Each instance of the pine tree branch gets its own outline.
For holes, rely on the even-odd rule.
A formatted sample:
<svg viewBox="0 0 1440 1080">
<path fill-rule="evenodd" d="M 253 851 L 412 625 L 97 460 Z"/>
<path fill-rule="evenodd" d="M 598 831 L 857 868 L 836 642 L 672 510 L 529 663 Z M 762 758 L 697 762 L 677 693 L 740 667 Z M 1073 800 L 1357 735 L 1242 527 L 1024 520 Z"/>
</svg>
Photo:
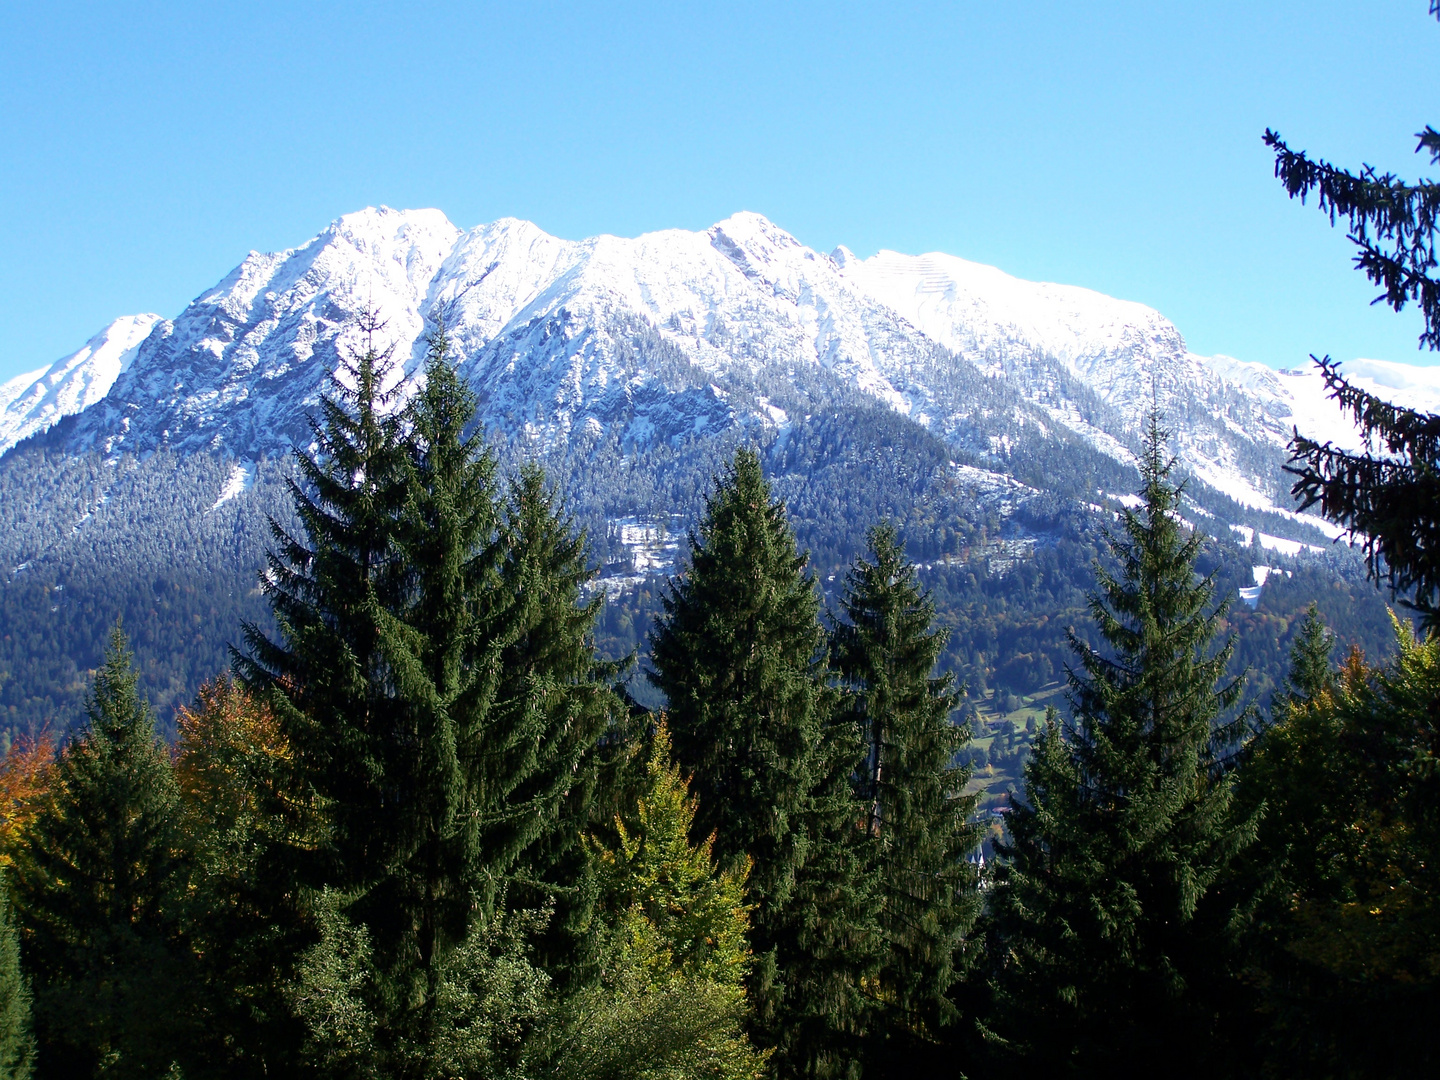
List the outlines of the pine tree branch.
<svg viewBox="0 0 1440 1080">
<path fill-rule="evenodd" d="M 1383 292 L 1376 298 L 1399 312 L 1409 303 L 1419 304 L 1426 323 L 1420 339 L 1421 348 L 1440 349 L 1440 284 L 1431 275 L 1437 266 L 1436 227 L 1440 219 L 1440 184 L 1430 181 L 1407 183 L 1391 173 L 1380 173 L 1366 164 L 1357 175 L 1320 160 L 1311 160 L 1305 152 L 1292 150 L 1277 132 L 1267 128 L 1263 140 L 1276 156 L 1275 172 L 1290 196 L 1304 202 L 1313 193 L 1322 212 L 1327 213 L 1333 226 L 1342 217 L 1348 220 L 1349 238 L 1360 250 L 1354 262 Z M 1417 152 L 1440 153 L 1440 133 L 1429 127 L 1417 134 Z"/>
<path fill-rule="evenodd" d="M 1437 611 L 1432 598 L 1440 587 L 1440 470 L 1440 417 L 1395 406 L 1349 384 L 1329 356 L 1317 362 L 1332 396 L 1354 418 L 1364 437 L 1384 450 L 1383 456 L 1371 451 L 1355 455 L 1295 433 L 1290 444 L 1291 462 L 1285 469 L 1297 478 L 1291 490 L 1303 511 L 1317 505 L 1323 515 L 1360 539 L 1372 580 L 1385 579 L 1393 591 L 1415 590 L 1416 599 L 1406 604 L 1434 619 Z"/>
</svg>

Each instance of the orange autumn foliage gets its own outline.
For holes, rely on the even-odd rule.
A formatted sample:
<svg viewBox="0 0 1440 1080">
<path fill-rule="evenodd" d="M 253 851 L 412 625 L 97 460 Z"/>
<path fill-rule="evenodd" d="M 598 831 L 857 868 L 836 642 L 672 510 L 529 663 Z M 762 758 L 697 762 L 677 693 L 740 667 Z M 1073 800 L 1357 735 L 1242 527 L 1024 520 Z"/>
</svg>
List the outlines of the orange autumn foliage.
<svg viewBox="0 0 1440 1080">
<path fill-rule="evenodd" d="M 7 867 L 12 863 L 13 855 L 25 832 L 42 807 L 55 773 L 55 739 L 46 729 L 38 736 L 25 736 L 16 741 L 0 763 L 0 867 Z"/>
<path fill-rule="evenodd" d="M 178 739 L 176 748 L 175 771 L 184 801 L 192 808 L 203 808 L 207 816 L 235 819 L 257 813 L 259 792 L 270 785 L 277 772 L 290 757 L 290 748 L 272 711 L 224 675 L 202 686 L 194 707 L 182 707 L 177 714 Z"/>
</svg>

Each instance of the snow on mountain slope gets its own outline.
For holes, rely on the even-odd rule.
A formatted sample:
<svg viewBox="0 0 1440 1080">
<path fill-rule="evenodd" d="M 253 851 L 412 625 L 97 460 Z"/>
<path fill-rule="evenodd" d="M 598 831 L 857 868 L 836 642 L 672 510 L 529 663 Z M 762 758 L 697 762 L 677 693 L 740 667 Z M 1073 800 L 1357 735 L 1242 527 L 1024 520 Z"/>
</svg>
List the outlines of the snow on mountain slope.
<svg viewBox="0 0 1440 1080">
<path fill-rule="evenodd" d="M 183 451 L 221 448 L 244 458 L 306 440 L 306 413 L 314 407 L 328 375 L 335 370 L 337 348 L 362 346 L 358 317 L 368 306 L 385 324 L 382 337 L 405 344 L 424 332 L 423 302 L 434 278 L 461 233 L 436 210 L 397 212 L 382 207 L 344 216 L 299 248 L 272 254 L 251 253 L 238 267 L 147 340 L 131 366 L 116 381 L 105 401 L 83 413 L 66 443 L 73 448 L 148 450 L 164 445 Z M 402 365 L 396 364 L 391 382 L 402 378 Z"/>
<path fill-rule="evenodd" d="M 24 438 L 47 429 L 64 417 L 80 412 L 104 398 L 120 375 L 130 367 L 142 343 L 162 319 L 153 313 L 118 318 L 93 337 L 80 349 L 46 368 L 22 375 L 0 386 L 0 454 Z"/>
<path fill-rule="evenodd" d="M 833 255 L 845 277 L 910 320 L 917 328 L 958 353 L 984 353 L 988 348 L 1022 345 L 1060 360 L 1108 400 L 1121 405 L 1149 399 L 1150 379 L 1174 377 L 1173 369 L 1155 363 L 1185 355 L 1184 343 L 1177 330 L 1158 313 L 1137 303 L 1119 300 L 1079 287 L 1023 281 L 995 268 L 939 253 L 911 257 L 886 250 L 862 261 L 841 246 Z M 1133 357 L 1134 365 L 1115 363 L 1117 357 Z"/>
<path fill-rule="evenodd" d="M 1002 468 L 1016 430 L 1066 432 L 1127 463 L 1144 413 L 1157 397 L 1183 460 L 1203 483 L 1247 506 L 1285 510 L 1284 447 L 1294 426 L 1350 446 L 1354 431 L 1321 392 L 1318 376 L 1190 353 L 1178 329 L 1155 310 L 1076 287 L 1023 281 L 996 269 L 946 255 L 817 253 L 757 213 L 739 213 L 702 232 L 668 230 L 631 238 L 558 239 L 529 222 L 507 218 L 462 232 L 436 210 L 396 211 L 381 206 L 346 215 L 301 247 L 274 254 L 253 253 L 170 323 L 150 315 L 119 321 L 74 356 L 0 387 L 0 450 L 72 413 L 82 413 L 59 436 L 72 450 L 221 450 L 250 462 L 309 439 L 305 420 L 343 353 L 363 347 L 358 316 L 369 308 L 384 322 L 374 345 L 391 348 L 389 379 L 402 401 L 420 380 L 426 327 L 444 319 L 458 363 L 480 396 L 486 424 L 548 445 L 583 431 L 615 430 L 627 441 L 678 440 L 743 424 L 779 427 L 841 393 L 859 394 L 916 422 L 956 447 Z M 1440 409 L 1440 376 L 1402 365 L 1359 360 L 1345 367 L 1361 384 L 1408 405 Z"/>
<path fill-rule="evenodd" d="M 1261 419 L 1253 430 L 1259 437 L 1284 447 L 1296 431 L 1319 442 L 1329 442 L 1352 453 L 1368 449 L 1353 421 L 1330 396 L 1317 365 L 1277 371 L 1221 355 L 1200 360 L 1215 378 L 1237 387 L 1250 396 Z M 1400 406 L 1423 412 L 1440 413 L 1440 367 L 1422 367 L 1385 361 L 1359 359 L 1344 362 L 1340 368 L 1353 385 Z M 1200 462 L 1195 472 L 1206 482 L 1244 505 L 1289 514 L 1283 500 L 1260 490 L 1235 473 L 1207 467 L 1208 463 Z M 1311 514 L 1297 517 L 1331 535 L 1339 535 L 1333 525 Z"/>
<path fill-rule="evenodd" d="M 1354 451 L 1362 448 L 1362 441 L 1356 428 L 1329 397 L 1318 369 L 1314 364 L 1301 368 L 1268 374 L 1280 385 L 1280 390 L 1292 411 L 1291 422 L 1303 434 L 1320 441 L 1331 441 L 1343 449 Z M 1342 371 L 1353 385 L 1395 404 L 1423 412 L 1440 413 L 1440 367 L 1422 367 L 1385 361 L 1357 359 L 1342 363 Z"/>
<path fill-rule="evenodd" d="M 1078 287 L 1019 280 L 995 268 L 937 253 L 912 257 L 885 250 L 863 261 L 841 247 L 833 255 L 847 278 L 906 317 L 922 332 L 1024 388 L 1050 415 L 1121 458 L 1127 431 L 1132 437 L 1153 402 L 1158 403 L 1182 460 L 1206 484 L 1250 507 L 1285 510 L 1287 480 L 1280 468 L 1293 428 L 1352 448 L 1359 443 L 1353 426 L 1326 394 L 1316 371 L 1281 372 L 1224 356 L 1202 357 L 1191 353 L 1178 329 L 1155 310 Z M 1401 403 L 1420 408 L 1440 407 L 1440 379 L 1411 366 L 1356 360 L 1344 366 L 1359 384 Z M 1120 426 L 1077 422 L 1070 402 L 1035 380 L 1034 355 L 1053 357 L 1119 414 Z"/>
<path fill-rule="evenodd" d="M 506 268 L 505 252 L 492 243 L 479 244 L 446 267 L 468 283 L 493 266 L 490 278 L 465 291 L 444 313 L 471 350 L 468 372 L 495 420 L 540 415 L 521 427 L 532 434 L 551 438 L 569 431 L 583 417 L 602 423 L 633 416 L 641 423 L 654 423 L 645 408 L 664 383 L 670 393 L 697 393 L 695 422 L 704 427 L 727 422 L 708 381 L 724 383 L 764 370 L 790 373 L 818 368 L 903 414 L 932 420 L 932 390 L 913 378 L 917 369 L 935 358 L 935 344 L 915 334 L 891 311 L 848 286 L 831 263 L 758 215 L 738 214 L 702 233 L 671 230 L 629 239 L 603 235 L 563 249 L 545 245 L 543 259 L 556 272 L 547 287 L 535 288 L 528 277 L 520 305 L 501 334 L 485 342 L 493 322 L 473 322 L 471 301 L 482 311 L 494 310 L 485 287 Z M 677 367 L 661 379 L 651 356 L 637 355 L 634 345 L 646 336 L 656 338 L 693 369 L 688 375 Z M 661 426 L 679 431 L 680 416 L 666 416 Z M 773 422 L 772 413 L 756 407 L 752 419 Z M 438 293 L 441 300 L 462 289 L 448 284 Z"/>
<path fill-rule="evenodd" d="M 507 219 L 461 233 L 437 211 L 395 211 L 380 207 L 345 216 L 301 248 L 270 255 L 254 254 L 152 337 L 100 406 L 86 412 L 65 436 L 72 449 L 222 449 L 249 458 L 306 440 L 305 420 L 341 352 L 358 348 L 357 315 L 369 305 L 385 324 L 376 344 L 393 347 L 393 381 L 406 380 L 401 399 L 418 380 L 426 324 L 443 317 L 492 424 L 542 440 L 562 439 L 577 427 L 623 427 L 627 436 L 675 438 L 736 423 L 774 424 L 772 413 L 747 399 L 738 412 L 728 394 L 762 370 L 803 382 L 821 373 L 937 430 L 953 430 L 968 406 L 947 398 L 947 380 L 969 367 L 844 279 L 832 260 L 805 247 L 759 215 L 740 213 L 704 232 L 666 231 L 631 239 L 603 235 L 579 242 L 560 241 L 527 222 Z"/>
</svg>

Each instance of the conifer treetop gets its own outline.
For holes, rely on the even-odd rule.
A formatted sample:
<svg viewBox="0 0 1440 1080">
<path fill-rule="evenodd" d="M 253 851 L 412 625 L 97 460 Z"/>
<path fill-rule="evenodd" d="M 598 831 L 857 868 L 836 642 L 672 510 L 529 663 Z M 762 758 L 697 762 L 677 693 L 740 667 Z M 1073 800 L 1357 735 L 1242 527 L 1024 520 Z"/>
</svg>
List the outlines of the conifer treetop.
<svg viewBox="0 0 1440 1080">
<path fill-rule="evenodd" d="M 1115 655 L 1107 656 L 1070 633 L 1082 669 L 1070 675 L 1071 704 L 1078 723 L 1087 724 L 1095 717 L 1125 717 L 1137 735 L 1151 731 L 1160 738 L 1180 738 L 1198 748 L 1212 740 L 1212 721 L 1237 703 L 1244 686 L 1244 675 L 1224 679 L 1234 647 L 1233 637 L 1210 656 L 1206 651 L 1231 603 L 1227 597 L 1212 608 L 1214 575 L 1197 580 L 1194 565 L 1204 539 L 1200 531 L 1187 528 L 1181 515 L 1183 487 L 1171 482 L 1175 461 L 1166 448 L 1168 433 L 1161 428 L 1158 414 L 1151 412 L 1140 462 L 1142 508 L 1121 511 L 1121 535 L 1106 536 L 1119 572 L 1096 566 L 1097 587 L 1087 605 L 1097 628 Z M 1216 736 L 1232 740 L 1238 732 L 1229 726 Z"/>
<path fill-rule="evenodd" d="M 92 687 L 86 699 L 86 712 L 90 731 L 108 741 L 124 739 L 133 732 L 144 732 L 154 739 L 154 718 L 147 700 L 138 690 L 138 673 L 134 667 L 134 659 L 121 623 L 117 621 L 111 631 L 103 665 L 96 673 Z"/>
</svg>

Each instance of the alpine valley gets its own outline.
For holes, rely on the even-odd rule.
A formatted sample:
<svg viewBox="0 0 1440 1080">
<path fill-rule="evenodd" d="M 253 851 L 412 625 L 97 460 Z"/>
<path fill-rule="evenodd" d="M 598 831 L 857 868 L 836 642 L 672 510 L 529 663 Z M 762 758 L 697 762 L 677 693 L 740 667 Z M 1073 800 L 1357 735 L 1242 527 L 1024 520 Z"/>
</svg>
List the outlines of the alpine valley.
<svg viewBox="0 0 1440 1080">
<path fill-rule="evenodd" d="M 172 320 L 149 314 L 120 317 L 70 356 L 0 387 L 0 726 L 13 734 L 72 725 L 111 624 L 122 616 L 149 694 L 163 717 L 226 666 L 242 620 L 266 618 L 256 579 L 270 537 L 267 515 L 288 526 L 292 449 L 312 444 L 309 420 L 342 354 L 367 347 L 358 325 L 367 308 L 382 320 L 393 407 L 401 407 L 421 376 L 427 329 L 444 321 L 461 371 L 479 396 L 486 437 L 505 465 L 538 458 L 588 537 L 606 599 L 600 646 L 611 656 L 641 650 L 664 576 L 674 568 L 712 477 L 739 444 L 756 444 L 829 600 L 873 521 L 896 520 L 952 633 L 947 658 L 970 686 L 970 706 L 991 719 L 1046 700 L 1064 676 L 1067 626 L 1080 625 L 1103 530 L 1137 483 L 1132 457 L 1146 411 L 1157 404 L 1187 480 L 1187 517 L 1210 537 L 1202 562 L 1236 603 L 1227 619 L 1238 636 L 1237 664 L 1252 667 L 1251 697 L 1264 703 L 1282 672 L 1296 614 L 1314 599 L 1343 641 L 1384 652 L 1390 636 L 1383 595 L 1365 581 L 1361 560 L 1322 519 L 1293 512 L 1284 465 L 1293 428 L 1352 447 L 1358 440 L 1311 370 L 1283 371 L 1189 352 L 1179 330 L 1155 310 L 1070 286 L 1031 283 L 949 255 L 818 253 L 757 214 L 740 213 L 706 230 L 564 241 L 513 218 L 461 231 L 437 211 L 378 208 L 345 216 L 303 245 L 277 254 L 252 253 Z M 1345 366 L 1354 382 L 1407 406 L 1440 410 L 1440 381 L 1427 369 L 1359 360 Z"/>
</svg>

